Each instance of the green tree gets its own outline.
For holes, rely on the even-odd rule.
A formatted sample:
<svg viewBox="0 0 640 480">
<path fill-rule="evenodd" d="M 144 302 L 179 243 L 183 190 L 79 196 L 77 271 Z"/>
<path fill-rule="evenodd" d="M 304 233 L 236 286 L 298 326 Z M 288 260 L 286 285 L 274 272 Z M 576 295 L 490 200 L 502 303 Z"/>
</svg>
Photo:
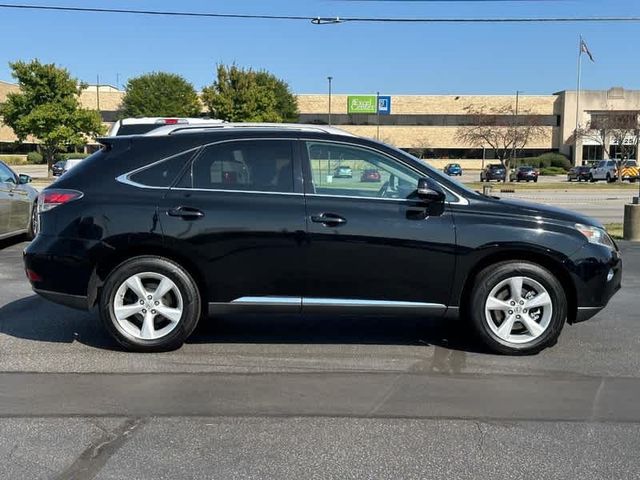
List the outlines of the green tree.
<svg viewBox="0 0 640 480">
<path fill-rule="evenodd" d="M 233 65 L 229 67 L 220 64 L 217 69 L 217 79 L 212 85 L 204 88 L 202 94 L 202 101 L 209 110 L 212 117 L 234 122 L 272 122 L 295 121 L 298 115 L 296 98 L 291 93 L 286 83 L 267 72 L 256 72 L 250 69 L 244 69 Z"/>
<path fill-rule="evenodd" d="M 259 71 L 256 75 L 256 79 L 258 84 L 266 88 L 274 93 L 276 101 L 276 110 L 280 116 L 282 122 L 298 122 L 299 114 L 297 103 L 297 98 L 292 93 L 288 84 L 271 73 L 264 71 Z"/>
<path fill-rule="evenodd" d="M 21 92 L 8 94 L 5 104 L 0 107 L 0 113 L 5 124 L 12 128 L 19 140 L 23 141 L 29 136 L 35 137 L 40 143 L 40 147 L 50 169 L 57 153 L 69 147 L 79 147 L 86 144 L 88 138 L 103 134 L 105 130 L 97 111 L 82 108 L 79 101 L 80 93 L 85 86 L 72 77 L 68 71 L 53 64 L 42 64 L 37 59 L 30 62 L 17 61 L 9 64 L 12 70 L 12 75 L 18 83 Z"/>
<path fill-rule="evenodd" d="M 197 94 L 193 86 L 180 75 L 162 72 L 153 72 L 129 80 L 126 87 L 126 93 L 123 99 L 122 114 L 127 117 L 191 117 L 198 116 L 201 112 L 201 105 Z"/>
</svg>

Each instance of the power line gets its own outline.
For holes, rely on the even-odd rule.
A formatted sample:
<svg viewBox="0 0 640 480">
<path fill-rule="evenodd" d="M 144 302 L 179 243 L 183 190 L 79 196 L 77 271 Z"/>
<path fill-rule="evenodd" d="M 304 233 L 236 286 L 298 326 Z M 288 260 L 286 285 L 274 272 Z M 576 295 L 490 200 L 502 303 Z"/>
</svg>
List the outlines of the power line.
<svg viewBox="0 0 640 480">
<path fill-rule="evenodd" d="M 519 17 L 487 18 L 429 17 L 321 17 L 286 15 L 244 14 L 196 12 L 122 9 L 82 7 L 73 7 L 42 5 L 16 4 L 0 4 L 0 8 L 11 9 L 34 10 L 91 13 L 125 14 L 180 17 L 191 17 L 270 20 L 307 21 L 320 25 L 325 24 L 333 24 L 350 22 L 371 23 L 587 23 L 601 23 L 640 22 L 640 16 L 596 17 Z"/>
</svg>

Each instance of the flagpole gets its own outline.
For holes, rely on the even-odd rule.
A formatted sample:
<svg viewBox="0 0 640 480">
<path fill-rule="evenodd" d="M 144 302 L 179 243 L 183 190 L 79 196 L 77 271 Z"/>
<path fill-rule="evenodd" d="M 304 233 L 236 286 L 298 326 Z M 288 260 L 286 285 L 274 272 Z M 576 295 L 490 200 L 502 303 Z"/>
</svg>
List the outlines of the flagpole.
<svg viewBox="0 0 640 480">
<path fill-rule="evenodd" d="M 579 127 L 580 105 L 581 74 L 582 43 L 582 38 L 580 34 L 579 39 L 579 51 L 577 63 L 577 79 L 576 102 L 576 110 L 575 131 L 574 135 L 575 139 L 574 154 L 574 165 L 578 166 L 578 133 Z"/>
</svg>

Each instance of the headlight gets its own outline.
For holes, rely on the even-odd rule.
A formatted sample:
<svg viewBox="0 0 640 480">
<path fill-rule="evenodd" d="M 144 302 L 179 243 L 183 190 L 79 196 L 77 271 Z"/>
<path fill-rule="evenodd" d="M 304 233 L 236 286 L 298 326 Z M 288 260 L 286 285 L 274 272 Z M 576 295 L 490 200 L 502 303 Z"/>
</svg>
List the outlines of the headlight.
<svg viewBox="0 0 640 480">
<path fill-rule="evenodd" d="M 585 236 L 590 243 L 601 245 L 615 250 L 615 244 L 611 238 L 605 230 L 597 227 L 592 226 L 588 226 L 581 224 L 576 224 L 575 226 L 577 230 Z"/>
</svg>

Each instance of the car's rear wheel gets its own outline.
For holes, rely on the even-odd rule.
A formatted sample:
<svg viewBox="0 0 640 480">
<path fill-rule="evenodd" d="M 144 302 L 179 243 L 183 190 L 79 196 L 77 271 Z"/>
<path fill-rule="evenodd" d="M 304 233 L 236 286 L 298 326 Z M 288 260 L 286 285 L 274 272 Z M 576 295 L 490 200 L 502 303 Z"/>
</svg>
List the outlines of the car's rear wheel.
<svg viewBox="0 0 640 480">
<path fill-rule="evenodd" d="M 484 269 L 476 279 L 474 288 L 472 292 L 470 310 L 471 320 L 481 340 L 494 352 L 508 354 L 533 354 L 555 344 L 567 318 L 567 300 L 562 286 L 556 277 L 546 269 L 533 263 L 518 261 L 511 261 L 497 264 Z"/>
<path fill-rule="evenodd" d="M 109 332 L 122 346 L 129 350 L 143 352 L 172 350 L 180 347 L 195 328 L 200 317 L 201 305 L 200 295 L 196 284 L 188 272 L 174 262 L 160 257 L 145 256 L 133 258 L 119 265 L 108 277 L 102 289 L 99 308 L 102 321 Z"/>
<path fill-rule="evenodd" d="M 29 224 L 27 228 L 27 240 L 33 240 L 37 234 L 39 230 L 39 218 L 37 208 L 37 202 L 34 202 L 31 208 Z"/>
</svg>

